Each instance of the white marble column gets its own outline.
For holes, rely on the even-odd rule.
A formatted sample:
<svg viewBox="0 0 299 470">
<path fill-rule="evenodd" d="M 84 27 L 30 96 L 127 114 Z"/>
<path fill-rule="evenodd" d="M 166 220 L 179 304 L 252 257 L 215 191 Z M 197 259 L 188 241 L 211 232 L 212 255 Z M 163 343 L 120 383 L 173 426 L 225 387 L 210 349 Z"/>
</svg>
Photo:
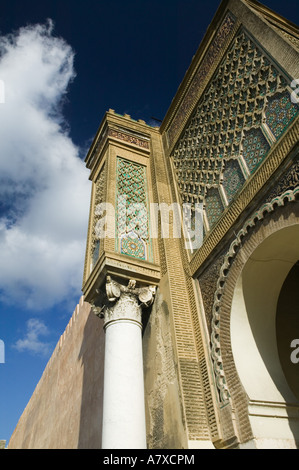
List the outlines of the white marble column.
<svg viewBox="0 0 299 470">
<path fill-rule="evenodd" d="M 154 294 L 154 287 L 135 289 L 135 281 L 130 281 L 128 286 L 123 286 L 113 281 L 108 276 L 106 287 L 107 296 L 109 304 L 104 310 L 105 348 L 103 417 L 102 444 L 102 449 L 146 449 L 146 436 L 143 367 L 142 346 L 142 306 L 147 306 L 152 303 Z"/>
</svg>

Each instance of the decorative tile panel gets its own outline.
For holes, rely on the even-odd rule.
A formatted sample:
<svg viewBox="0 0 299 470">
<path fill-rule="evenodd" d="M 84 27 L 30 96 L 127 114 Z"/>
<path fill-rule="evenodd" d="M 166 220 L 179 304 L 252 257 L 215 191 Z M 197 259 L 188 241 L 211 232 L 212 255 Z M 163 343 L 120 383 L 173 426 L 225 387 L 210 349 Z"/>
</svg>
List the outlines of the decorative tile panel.
<svg viewBox="0 0 299 470">
<path fill-rule="evenodd" d="M 281 135 L 289 125 L 298 112 L 298 105 L 291 102 L 290 97 L 289 91 L 282 93 L 276 94 L 272 97 L 268 99 L 268 104 L 265 111 L 266 121 L 273 134 L 278 139 Z"/>
<path fill-rule="evenodd" d="M 222 180 L 229 205 L 246 181 L 247 176 L 255 172 L 270 151 L 272 146 L 298 114 L 299 106 L 291 103 L 289 83 L 283 73 L 259 45 L 254 42 L 244 28 L 240 28 L 214 75 L 208 84 L 174 148 L 171 157 L 173 161 L 175 176 L 182 202 L 197 203 L 203 202 L 208 207 L 206 194 L 210 194 L 207 188 L 220 186 Z M 208 216 L 210 228 L 216 223 L 217 215 L 221 216 L 222 210 L 216 211 Z M 234 161 L 242 164 L 243 172 Z M 270 136 L 269 129 L 270 128 L 274 137 Z"/>
<path fill-rule="evenodd" d="M 205 208 L 209 224 L 210 229 L 214 226 L 220 217 L 224 209 L 224 208 L 218 188 L 213 187 L 208 189 L 205 199 Z"/>
<path fill-rule="evenodd" d="M 97 206 L 105 201 L 105 187 L 106 179 L 105 164 L 103 167 L 95 183 L 95 194 L 94 209 L 93 224 L 91 238 L 91 267 L 93 268 L 95 265 L 99 256 L 100 248 L 100 240 L 97 235 L 96 227 L 100 217 L 96 210 Z"/>
<path fill-rule="evenodd" d="M 146 169 L 143 165 L 118 157 L 117 163 L 117 237 L 119 240 L 119 248 L 121 253 L 141 259 L 147 259 L 150 245 L 149 234 L 148 209 L 147 198 L 146 175 Z"/>
<path fill-rule="evenodd" d="M 245 131 L 244 138 L 242 143 L 243 147 L 243 155 L 249 170 L 251 174 L 254 172 L 263 160 L 270 148 L 270 146 L 262 132 L 260 128 L 256 129 L 254 128 L 248 131 Z"/>
<path fill-rule="evenodd" d="M 146 259 L 146 245 L 144 241 L 140 238 L 138 236 L 135 232 L 129 232 L 127 236 L 126 234 L 121 237 L 121 246 L 120 244 L 121 253 L 134 257 L 141 259 Z"/>
<path fill-rule="evenodd" d="M 239 164 L 238 160 L 234 159 L 226 161 L 223 174 L 223 187 L 225 191 L 226 196 L 229 203 L 233 200 L 235 196 L 242 187 L 245 181 L 244 176 Z"/>
</svg>

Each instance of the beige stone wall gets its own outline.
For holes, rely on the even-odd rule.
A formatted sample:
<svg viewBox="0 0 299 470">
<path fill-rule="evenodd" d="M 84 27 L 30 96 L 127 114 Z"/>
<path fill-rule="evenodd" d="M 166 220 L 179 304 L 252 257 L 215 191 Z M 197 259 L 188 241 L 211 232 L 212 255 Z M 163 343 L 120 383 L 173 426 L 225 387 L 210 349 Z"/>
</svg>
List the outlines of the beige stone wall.
<svg viewBox="0 0 299 470">
<path fill-rule="evenodd" d="M 61 337 L 45 370 L 30 400 L 21 417 L 8 445 L 9 449 L 39 449 L 50 449 L 101 448 L 102 409 L 104 345 L 104 334 L 102 323 L 90 310 L 90 305 L 84 302 L 82 296 L 64 333 Z"/>
<path fill-rule="evenodd" d="M 184 422 L 180 390 L 177 371 L 178 367 L 173 342 L 173 336 L 170 317 L 171 313 L 171 302 L 168 290 L 168 276 L 166 274 L 161 281 L 157 290 L 155 302 L 150 313 L 149 318 L 144 319 L 143 349 L 144 361 L 145 396 L 147 433 L 147 442 L 148 448 L 159 449 L 167 448 L 174 449 L 187 448 L 187 435 Z"/>
</svg>

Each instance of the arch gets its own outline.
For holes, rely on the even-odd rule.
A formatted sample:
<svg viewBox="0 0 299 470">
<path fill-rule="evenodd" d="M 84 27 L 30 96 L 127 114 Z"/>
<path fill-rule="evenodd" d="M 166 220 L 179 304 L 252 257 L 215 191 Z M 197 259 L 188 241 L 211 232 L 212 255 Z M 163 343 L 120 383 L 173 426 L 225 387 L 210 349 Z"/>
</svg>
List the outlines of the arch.
<svg viewBox="0 0 299 470">
<path fill-rule="evenodd" d="M 296 403 L 297 398 L 292 391 L 286 379 L 279 356 L 276 325 L 276 314 L 278 301 L 282 287 L 291 269 L 299 258 L 299 224 L 280 229 L 263 240 L 255 249 L 246 262 L 237 281 L 233 297 L 231 313 L 231 338 L 232 350 L 236 367 L 241 381 L 250 400 L 269 402 L 279 402 Z"/>
<path fill-rule="evenodd" d="M 281 331 L 276 330 L 277 306 L 281 291 L 289 274 L 299 257 L 299 223 L 278 230 L 267 237 L 255 248 L 244 265 L 235 287 L 232 302 L 230 325 L 231 344 L 233 356 L 237 372 L 248 399 L 248 411 L 249 419 L 255 441 L 256 447 L 296 447 L 296 441 L 299 442 L 299 400 L 290 386 L 295 380 L 293 375 L 286 375 L 280 359 Z M 291 350 L 289 350 L 289 363 L 290 359 Z M 293 369 L 292 373 L 299 374 Z"/>
<path fill-rule="evenodd" d="M 294 424 L 296 420 L 289 419 L 293 413 L 298 414 L 296 400 L 287 383 L 279 363 L 278 353 L 274 346 L 275 330 L 272 323 L 271 339 L 269 347 L 262 351 L 262 342 L 258 351 L 254 350 L 255 339 L 265 331 L 267 323 L 266 319 L 262 329 L 254 326 L 255 336 L 252 331 L 252 326 L 257 317 L 251 314 L 246 318 L 245 314 L 250 297 L 248 293 L 254 288 L 254 280 L 250 281 L 252 277 L 253 267 L 256 269 L 261 250 L 268 250 L 271 257 L 270 248 L 275 251 L 274 245 L 281 244 L 290 248 L 291 242 L 286 242 L 286 237 L 291 237 L 295 246 L 294 236 L 298 240 L 299 204 L 288 204 L 295 201 L 299 191 L 299 187 L 288 191 L 263 206 L 253 216 L 248 219 L 230 246 L 221 269 L 214 300 L 211 342 L 211 353 L 213 361 L 216 383 L 219 394 L 220 408 L 229 403 L 235 411 L 238 437 L 241 443 L 246 442 L 258 435 L 254 426 L 252 416 L 264 413 L 280 415 L 284 418 L 285 430 L 281 429 L 281 437 L 277 433 L 275 446 L 284 445 L 293 446 L 298 434 L 296 429 L 290 430 L 290 423 Z M 268 393 L 267 398 L 256 390 L 251 394 L 249 375 L 246 371 L 250 355 L 243 353 L 244 368 L 243 373 L 239 362 L 242 358 L 242 353 L 236 361 L 237 335 L 231 342 L 231 328 L 233 333 L 237 328 L 237 324 L 231 324 L 235 321 L 234 312 L 237 308 L 242 313 L 239 319 L 246 319 L 248 328 L 247 333 L 251 331 L 251 341 L 254 352 L 260 360 L 260 373 L 272 383 L 272 387 L 268 387 Z M 278 263 L 272 276 L 271 269 L 267 271 L 274 279 L 272 286 L 276 283 L 275 294 L 271 305 L 275 305 L 274 297 L 278 298 L 281 287 L 298 254 L 294 252 L 284 270 L 279 268 Z M 239 336 L 239 347 L 244 349 L 245 339 Z M 275 351 L 275 363 L 276 371 L 270 369 L 274 367 L 274 362 L 270 356 Z M 273 319 L 275 316 L 269 306 L 268 317 Z M 266 437 L 263 442 L 260 438 L 259 446 L 266 445 Z M 262 246 L 263 241 L 268 240 L 269 245 Z M 253 299 L 250 308 L 255 309 Z M 272 285 L 269 279 L 268 290 Z M 279 277 L 274 274 L 280 271 Z M 289 433 L 285 432 L 288 428 Z"/>
<path fill-rule="evenodd" d="M 299 186 L 291 190 L 287 190 L 281 196 L 273 198 L 271 202 L 265 204 L 246 221 L 231 244 L 223 262 L 217 284 L 212 312 L 211 355 L 213 361 L 215 378 L 218 390 L 220 403 L 224 404 L 228 403 L 229 395 L 225 377 L 223 370 L 223 361 L 221 353 L 220 340 L 220 312 L 223 325 L 223 317 L 227 316 L 230 317 L 231 305 L 232 298 L 229 295 L 227 303 L 223 302 L 223 295 L 227 295 L 226 290 L 227 281 L 233 277 L 231 268 L 234 262 L 243 240 L 250 234 L 251 229 L 253 229 L 259 221 L 263 221 L 267 215 L 273 213 L 275 209 L 283 208 L 289 202 L 295 202 L 299 197 Z M 280 225 L 275 222 L 267 226 L 269 235 L 277 230 Z M 245 262 L 241 260 L 241 262 L 236 264 L 237 268 L 237 274 L 233 274 L 238 277 Z M 255 241 L 251 242 L 257 246 L 260 242 L 259 236 Z M 237 278 L 231 281 L 234 289 Z M 293 222 L 295 224 L 299 222 L 295 215 Z M 280 223 L 284 224 L 284 217 Z"/>
</svg>

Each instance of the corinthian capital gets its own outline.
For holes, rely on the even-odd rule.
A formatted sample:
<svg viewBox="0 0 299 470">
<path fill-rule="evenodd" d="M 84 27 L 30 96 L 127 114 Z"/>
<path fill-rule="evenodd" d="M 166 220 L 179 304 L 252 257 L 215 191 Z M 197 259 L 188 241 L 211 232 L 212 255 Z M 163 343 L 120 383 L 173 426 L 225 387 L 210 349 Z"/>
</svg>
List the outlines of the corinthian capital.
<svg viewBox="0 0 299 470">
<path fill-rule="evenodd" d="M 107 275 L 106 290 L 107 297 L 110 302 L 113 302 L 120 298 L 122 294 L 131 294 L 137 296 L 139 300 L 142 307 L 149 307 L 153 302 L 156 288 L 153 286 L 144 287 L 136 288 L 136 281 L 132 280 L 129 281 L 127 286 L 122 285 L 117 282 L 113 280 Z"/>
<path fill-rule="evenodd" d="M 128 320 L 136 322 L 141 325 L 141 311 L 143 307 L 148 307 L 153 304 L 156 289 L 155 286 L 140 287 L 136 288 L 136 281 L 130 280 L 126 286 L 121 284 L 107 276 L 106 285 L 106 294 L 104 299 L 102 293 L 98 292 L 99 296 L 102 295 L 101 306 L 92 305 L 92 310 L 94 314 L 101 318 L 104 318 L 104 327 L 113 321 L 122 320 Z"/>
</svg>

